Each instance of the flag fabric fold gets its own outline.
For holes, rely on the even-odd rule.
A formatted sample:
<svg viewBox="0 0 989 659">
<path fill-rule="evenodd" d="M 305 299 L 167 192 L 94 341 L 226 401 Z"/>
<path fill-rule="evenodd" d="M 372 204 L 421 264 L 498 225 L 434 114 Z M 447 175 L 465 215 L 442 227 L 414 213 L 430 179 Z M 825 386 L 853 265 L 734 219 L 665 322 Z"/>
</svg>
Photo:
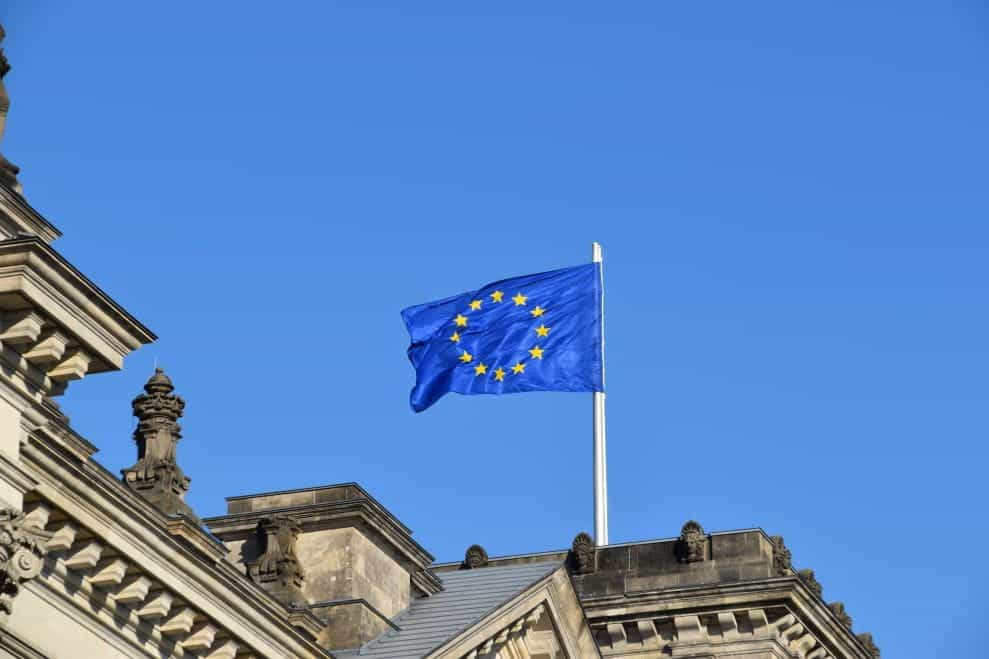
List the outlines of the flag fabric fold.
<svg viewBox="0 0 989 659">
<path fill-rule="evenodd" d="M 502 280 L 459 295 L 407 308 L 401 312 L 411 339 L 408 356 L 416 372 L 416 383 L 410 395 L 411 406 L 417 413 L 425 410 L 448 392 L 464 394 L 500 394 L 535 391 L 603 392 L 602 360 L 600 263 L 590 264 Z"/>
</svg>

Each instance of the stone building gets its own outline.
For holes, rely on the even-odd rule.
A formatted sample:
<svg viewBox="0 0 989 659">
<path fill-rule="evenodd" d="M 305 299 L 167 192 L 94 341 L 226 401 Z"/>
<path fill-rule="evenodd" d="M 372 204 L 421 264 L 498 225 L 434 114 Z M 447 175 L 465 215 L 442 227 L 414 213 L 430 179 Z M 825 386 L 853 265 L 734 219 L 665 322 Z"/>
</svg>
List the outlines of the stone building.
<svg viewBox="0 0 989 659">
<path fill-rule="evenodd" d="M 205 657 L 212 659 L 355 657 L 390 659 L 415 657 L 529 659 L 632 657 L 871 659 L 880 656 L 868 634 L 856 634 L 841 602 L 827 603 L 812 570 L 796 570 L 782 538 L 757 529 L 711 534 L 691 520 L 674 539 L 597 547 L 587 534 L 578 534 L 568 549 L 508 557 L 491 557 L 474 544 L 460 563 L 438 564 L 405 526 L 356 483 L 229 497 L 227 515 L 200 520 L 183 499 L 190 483 L 180 467 L 176 450 L 185 403 L 164 371 L 157 370 L 134 401 L 136 461 L 114 475 L 92 459 L 96 448 L 74 431 L 54 401 L 72 381 L 122 367 L 125 356 L 156 336 L 71 264 L 52 246 L 60 232 L 25 200 L 18 180 L 19 168 L 0 158 L 0 658 Z M 9 103 L 0 81 L 0 138 Z M 9 68 L 0 51 L 0 80 Z"/>
</svg>

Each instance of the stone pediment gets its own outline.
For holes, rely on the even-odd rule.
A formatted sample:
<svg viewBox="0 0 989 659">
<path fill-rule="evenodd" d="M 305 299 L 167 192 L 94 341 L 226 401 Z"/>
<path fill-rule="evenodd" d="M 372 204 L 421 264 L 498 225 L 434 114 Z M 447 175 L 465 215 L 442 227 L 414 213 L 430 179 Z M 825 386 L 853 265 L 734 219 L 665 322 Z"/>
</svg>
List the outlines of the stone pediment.
<svg viewBox="0 0 989 659">
<path fill-rule="evenodd" d="M 440 572 L 444 590 L 428 598 L 417 600 L 395 622 L 397 628 L 359 649 L 356 656 L 378 659 L 395 659 L 414 656 L 435 659 L 526 659 L 530 657 L 598 657 L 598 652 L 563 561 Z"/>
</svg>

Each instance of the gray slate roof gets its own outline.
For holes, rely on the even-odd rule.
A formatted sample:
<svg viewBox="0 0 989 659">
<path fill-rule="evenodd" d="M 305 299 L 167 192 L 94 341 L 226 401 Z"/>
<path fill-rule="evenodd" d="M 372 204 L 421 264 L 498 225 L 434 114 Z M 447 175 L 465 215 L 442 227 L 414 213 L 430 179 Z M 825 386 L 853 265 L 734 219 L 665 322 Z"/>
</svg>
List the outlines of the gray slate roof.
<svg viewBox="0 0 989 659">
<path fill-rule="evenodd" d="M 337 655 L 343 656 L 372 657 L 378 659 L 411 659 L 421 657 L 450 639 L 560 567 L 561 563 L 557 561 L 527 564 L 490 567 L 437 573 L 443 583 L 444 590 L 429 597 L 414 600 L 407 610 L 394 619 L 400 630 L 392 630 L 365 645 L 354 655 Z"/>
</svg>

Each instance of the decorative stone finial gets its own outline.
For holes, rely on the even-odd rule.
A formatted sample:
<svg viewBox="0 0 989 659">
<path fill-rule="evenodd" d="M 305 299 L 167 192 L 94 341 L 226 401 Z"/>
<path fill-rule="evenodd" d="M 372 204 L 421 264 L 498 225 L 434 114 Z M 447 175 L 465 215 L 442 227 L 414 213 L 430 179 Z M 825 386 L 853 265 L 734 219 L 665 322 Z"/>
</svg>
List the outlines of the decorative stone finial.
<svg viewBox="0 0 989 659">
<path fill-rule="evenodd" d="M 593 573 L 596 569 L 596 554 L 594 542 L 590 535 L 582 531 L 576 535 L 572 543 L 570 554 L 572 568 L 574 573 L 579 574 L 586 574 Z"/>
<path fill-rule="evenodd" d="M 6 119 L 10 105 L 9 97 L 4 84 L 3 79 L 10 70 L 10 66 L 1 48 L 0 50 L 0 141 L 2 141 L 6 123 Z M 19 193 L 21 192 L 21 187 L 17 180 L 19 168 L 0 154 L 0 182 Z M 0 43 L 5 38 L 5 31 L 0 24 Z"/>
<path fill-rule="evenodd" d="M 861 633 L 856 635 L 857 637 L 871 654 L 874 659 L 880 659 L 880 650 L 875 644 L 871 633 Z"/>
<path fill-rule="evenodd" d="M 460 569 L 472 569 L 486 567 L 489 563 L 488 555 L 484 548 L 477 544 L 469 546 L 465 554 L 465 558 Z"/>
<path fill-rule="evenodd" d="M 251 579 L 284 604 L 303 604 L 302 585 L 304 578 L 296 553 L 296 541 L 302 527 L 292 518 L 285 515 L 273 515 L 259 520 L 256 530 L 257 539 L 261 552 L 258 558 L 248 564 L 247 572 Z"/>
<path fill-rule="evenodd" d="M 176 445 L 181 436 L 181 427 L 177 421 L 183 414 L 185 403 L 181 397 L 173 394 L 174 387 L 170 379 L 161 368 L 157 368 L 144 387 L 145 393 L 138 396 L 132 402 L 134 416 L 139 420 L 134 436 L 138 449 L 138 460 L 133 466 L 122 471 L 125 483 L 167 515 L 182 514 L 198 522 L 198 518 L 184 500 L 190 481 L 176 463 Z"/>
<path fill-rule="evenodd" d="M 773 546 L 773 560 L 774 572 L 776 576 L 784 576 L 790 574 L 792 570 L 792 558 L 791 553 L 785 545 L 783 536 L 779 535 L 770 536 L 770 540 Z"/>
<path fill-rule="evenodd" d="M 699 523 L 693 520 L 689 520 L 683 526 L 678 540 L 675 549 L 678 561 L 684 563 L 696 562 L 705 560 L 707 537 L 705 531 Z"/>
<path fill-rule="evenodd" d="M 797 572 L 799 577 L 807 587 L 819 597 L 822 597 L 823 589 L 822 585 L 816 580 L 815 574 L 812 569 L 802 569 Z"/>
<path fill-rule="evenodd" d="M 0 609 L 9 615 L 12 611 L 13 601 L 19 592 L 21 583 L 37 576 L 41 572 L 45 551 L 45 544 L 53 535 L 33 525 L 26 524 L 23 513 L 10 509 L 1 509 L 0 514 Z"/>
<path fill-rule="evenodd" d="M 827 603 L 828 607 L 843 626 L 850 630 L 851 630 L 853 625 L 851 617 L 847 612 L 843 603 L 839 601 Z"/>
</svg>

